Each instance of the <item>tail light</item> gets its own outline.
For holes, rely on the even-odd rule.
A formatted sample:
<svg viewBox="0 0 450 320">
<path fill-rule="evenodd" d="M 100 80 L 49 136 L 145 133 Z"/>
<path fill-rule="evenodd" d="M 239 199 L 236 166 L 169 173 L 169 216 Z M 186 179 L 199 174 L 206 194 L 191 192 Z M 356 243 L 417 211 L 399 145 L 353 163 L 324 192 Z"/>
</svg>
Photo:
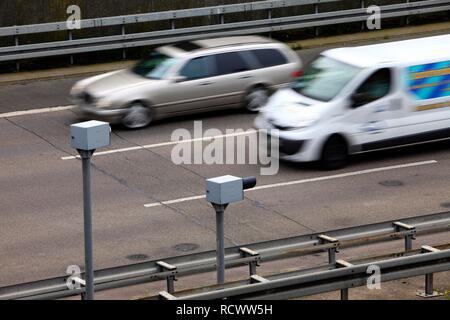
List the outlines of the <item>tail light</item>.
<svg viewBox="0 0 450 320">
<path fill-rule="evenodd" d="M 296 71 L 295 71 L 291 73 L 291 77 L 296 78 L 298 78 L 302 76 L 303 74 L 303 70 L 298 70 Z"/>
</svg>

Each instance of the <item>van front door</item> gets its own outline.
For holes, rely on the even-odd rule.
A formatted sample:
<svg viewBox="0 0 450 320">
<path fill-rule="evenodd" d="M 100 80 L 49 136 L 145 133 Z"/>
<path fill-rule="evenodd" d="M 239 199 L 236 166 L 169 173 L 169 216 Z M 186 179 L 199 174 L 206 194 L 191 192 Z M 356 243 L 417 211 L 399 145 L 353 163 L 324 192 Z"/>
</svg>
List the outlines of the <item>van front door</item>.
<svg viewBox="0 0 450 320">
<path fill-rule="evenodd" d="M 356 151 L 366 151 L 388 147 L 390 142 L 395 135 L 392 125 L 392 120 L 397 117 L 401 109 L 401 99 L 395 92 L 394 87 L 395 69 L 383 68 L 372 73 L 356 90 L 351 96 L 350 101 L 350 108 L 354 109 L 351 116 L 353 140 L 359 148 Z"/>
</svg>

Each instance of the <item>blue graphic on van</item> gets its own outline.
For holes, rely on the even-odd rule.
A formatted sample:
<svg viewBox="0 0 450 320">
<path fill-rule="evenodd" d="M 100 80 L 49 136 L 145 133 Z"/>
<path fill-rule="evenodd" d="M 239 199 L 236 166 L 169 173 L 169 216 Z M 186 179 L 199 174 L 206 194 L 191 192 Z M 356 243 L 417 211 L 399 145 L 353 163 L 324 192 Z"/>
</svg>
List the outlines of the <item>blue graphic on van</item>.
<svg viewBox="0 0 450 320">
<path fill-rule="evenodd" d="M 450 96 L 450 61 L 444 61 L 440 62 L 408 67 L 408 84 L 409 90 L 417 99 L 424 100 Z"/>
</svg>

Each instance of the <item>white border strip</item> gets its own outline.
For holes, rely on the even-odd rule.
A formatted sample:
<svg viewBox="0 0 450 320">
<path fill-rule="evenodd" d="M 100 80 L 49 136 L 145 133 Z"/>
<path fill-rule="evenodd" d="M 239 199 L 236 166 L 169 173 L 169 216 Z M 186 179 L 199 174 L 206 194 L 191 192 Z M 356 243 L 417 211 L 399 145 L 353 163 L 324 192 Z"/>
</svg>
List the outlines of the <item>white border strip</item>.
<svg viewBox="0 0 450 320">
<path fill-rule="evenodd" d="M 206 137 L 176 141 L 165 142 L 147 145 L 116 149 L 100 152 L 95 153 L 94 156 L 109 155 L 109 154 L 122 153 L 130 151 L 134 151 L 138 150 L 155 148 L 168 146 L 175 145 L 182 143 L 190 143 L 198 141 L 211 141 L 215 139 L 219 139 L 229 137 L 248 135 L 253 134 L 258 132 L 258 130 L 249 129 L 244 132 Z M 81 157 L 78 155 L 76 156 L 68 156 L 60 158 L 63 160 L 69 160 L 78 159 Z"/>
<path fill-rule="evenodd" d="M 346 177 L 362 175 L 372 173 L 412 167 L 426 165 L 436 164 L 438 162 L 435 160 L 427 160 L 429 161 L 424 161 L 405 164 L 370 169 L 327 176 L 318 177 L 314 178 L 277 183 L 260 186 L 252 189 L 246 190 L 246 192 L 254 191 L 273 188 L 279 187 L 296 185 L 301 184 L 328 180 L 337 179 Z M 205 194 L 200 196 L 195 196 L 171 200 L 146 204 L 145 203 L 144 207 L 148 208 L 179 203 L 184 202 L 202 199 L 206 198 Z"/>
<path fill-rule="evenodd" d="M 20 116 L 27 115 L 37 114 L 54 112 L 68 110 L 72 109 L 75 106 L 60 106 L 56 107 L 42 108 L 29 110 L 21 111 L 17 111 L 13 112 L 3 113 L 0 114 L 0 118 L 7 118 Z"/>
</svg>

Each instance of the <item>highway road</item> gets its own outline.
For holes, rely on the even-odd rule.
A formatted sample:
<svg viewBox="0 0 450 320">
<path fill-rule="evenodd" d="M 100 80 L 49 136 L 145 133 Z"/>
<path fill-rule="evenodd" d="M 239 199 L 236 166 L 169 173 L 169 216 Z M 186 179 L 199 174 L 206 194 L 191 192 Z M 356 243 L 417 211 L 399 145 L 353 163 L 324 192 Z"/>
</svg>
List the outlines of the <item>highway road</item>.
<svg viewBox="0 0 450 320">
<path fill-rule="evenodd" d="M 444 142 L 357 156 L 347 168 L 336 171 L 322 171 L 313 165 L 281 163 L 279 174 L 272 176 L 261 176 L 258 165 L 174 165 L 171 160 L 172 145 L 166 145 L 175 129 L 185 128 L 192 132 L 194 120 L 202 120 L 204 129 L 250 129 L 255 116 L 241 111 L 226 111 L 162 121 L 142 130 L 132 131 L 115 126 L 112 134 L 111 153 L 94 157 L 92 175 L 93 181 L 95 269 L 127 264 L 139 261 L 215 249 L 215 217 L 211 206 L 203 199 L 184 199 L 204 194 L 204 179 L 227 174 L 242 176 L 257 175 L 259 185 L 267 188 L 247 192 L 245 201 L 230 206 L 225 217 L 226 245 L 236 245 L 382 221 L 450 210 L 450 142 Z M 67 94 L 70 87 L 78 78 L 34 82 L 0 87 L 0 244 L 0 286 L 65 274 L 66 267 L 73 264 L 83 265 L 81 162 L 73 157 L 76 153 L 69 145 L 69 125 L 78 121 L 71 109 L 51 112 L 9 114 L 16 111 L 68 105 Z M 323 49 L 312 49 L 299 52 L 303 59 L 309 60 Z M 449 240 L 438 236 L 435 241 Z M 415 246 L 424 244 L 418 239 Z M 149 149 L 138 147 L 152 145 Z M 403 248 L 400 240 L 398 248 Z"/>
</svg>

